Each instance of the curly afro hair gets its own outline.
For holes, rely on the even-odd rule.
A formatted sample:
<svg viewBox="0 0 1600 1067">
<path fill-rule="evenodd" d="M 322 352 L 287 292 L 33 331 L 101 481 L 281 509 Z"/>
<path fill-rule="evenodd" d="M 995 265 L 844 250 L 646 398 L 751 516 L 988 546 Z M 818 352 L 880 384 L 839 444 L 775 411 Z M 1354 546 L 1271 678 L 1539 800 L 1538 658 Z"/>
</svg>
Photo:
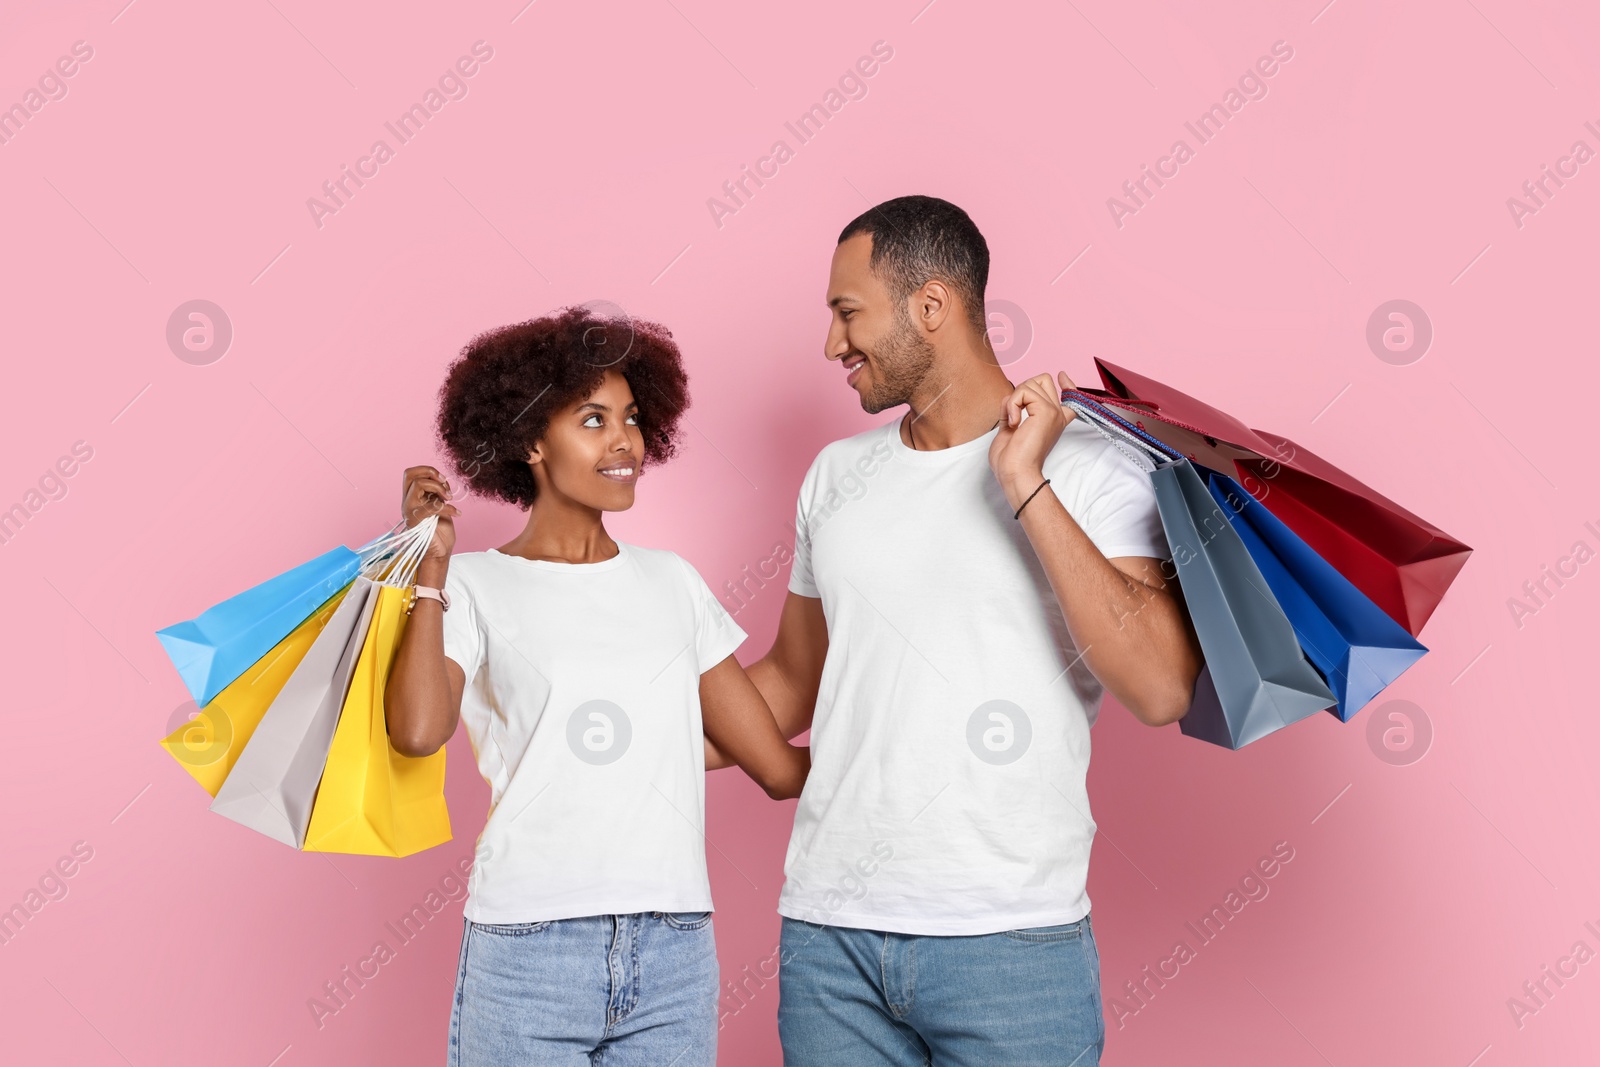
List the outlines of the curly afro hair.
<svg viewBox="0 0 1600 1067">
<path fill-rule="evenodd" d="M 607 370 L 617 370 L 628 382 L 638 405 L 637 423 L 643 438 L 645 464 L 662 462 L 675 454 L 678 423 L 690 400 L 680 352 L 666 326 L 621 315 L 602 315 L 582 305 L 565 307 L 554 314 L 494 329 L 474 337 L 450 366 L 440 391 L 437 433 L 453 467 L 474 494 L 502 499 L 526 510 L 538 494 L 527 454 L 545 433 L 553 414 L 588 397 L 601 383 Z"/>
</svg>

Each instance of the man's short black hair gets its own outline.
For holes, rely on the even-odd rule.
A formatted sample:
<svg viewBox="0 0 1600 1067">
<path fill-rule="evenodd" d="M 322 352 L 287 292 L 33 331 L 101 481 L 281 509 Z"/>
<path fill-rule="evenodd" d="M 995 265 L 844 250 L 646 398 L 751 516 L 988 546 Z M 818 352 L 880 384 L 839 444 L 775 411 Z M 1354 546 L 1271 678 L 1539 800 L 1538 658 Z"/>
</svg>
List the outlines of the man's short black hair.
<svg viewBox="0 0 1600 1067">
<path fill-rule="evenodd" d="M 898 303 L 934 277 L 946 283 L 959 295 L 975 328 L 984 333 L 987 328 L 984 299 L 989 267 L 989 253 L 984 237 L 964 210 L 942 199 L 920 195 L 898 197 L 875 206 L 851 221 L 840 234 L 839 243 L 862 233 L 872 237 L 871 268 L 886 279 L 891 295 Z"/>
</svg>

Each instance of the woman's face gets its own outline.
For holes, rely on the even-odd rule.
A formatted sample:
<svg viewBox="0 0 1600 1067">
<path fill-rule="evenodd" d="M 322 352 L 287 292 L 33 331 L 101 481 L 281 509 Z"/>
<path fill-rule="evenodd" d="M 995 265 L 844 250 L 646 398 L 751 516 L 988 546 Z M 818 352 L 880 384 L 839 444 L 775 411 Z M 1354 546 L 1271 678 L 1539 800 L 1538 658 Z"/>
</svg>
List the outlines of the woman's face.
<svg viewBox="0 0 1600 1067">
<path fill-rule="evenodd" d="M 544 436 L 535 445 L 530 456 L 540 494 L 554 492 L 579 504 L 602 511 L 624 511 L 632 506 L 644 451 L 642 434 L 637 425 L 637 405 L 625 376 L 609 369 L 600 385 L 589 397 L 553 415 Z M 544 470 L 543 481 L 537 472 Z"/>
</svg>

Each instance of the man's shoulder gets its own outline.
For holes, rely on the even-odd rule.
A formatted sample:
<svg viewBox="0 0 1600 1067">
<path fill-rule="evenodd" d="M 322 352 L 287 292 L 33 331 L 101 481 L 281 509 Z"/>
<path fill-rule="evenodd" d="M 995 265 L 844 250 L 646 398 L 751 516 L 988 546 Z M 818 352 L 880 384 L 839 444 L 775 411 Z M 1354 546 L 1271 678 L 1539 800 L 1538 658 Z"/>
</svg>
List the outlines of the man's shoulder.
<svg viewBox="0 0 1600 1067">
<path fill-rule="evenodd" d="M 1095 463 L 1108 451 L 1114 450 L 1112 445 L 1102 434 L 1083 418 L 1079 417 L 1069 421 L 1052 449 L 1052 454 L 1075 459 L 1086 459 Z"/>
<path fill-rule="evenodd" d="M 1097 477 L 1115 477 L 1121 473 L 1120 467 L 1125 467 L 1129 474 L 1143 478 L 1143 470 L 1134 463 L 1115 445 L 1083 418 L 1074 418 L 1065 427 L 1046 458 L 1046 474 L 1084 479 L 1093 471 Z"/>
</svg>

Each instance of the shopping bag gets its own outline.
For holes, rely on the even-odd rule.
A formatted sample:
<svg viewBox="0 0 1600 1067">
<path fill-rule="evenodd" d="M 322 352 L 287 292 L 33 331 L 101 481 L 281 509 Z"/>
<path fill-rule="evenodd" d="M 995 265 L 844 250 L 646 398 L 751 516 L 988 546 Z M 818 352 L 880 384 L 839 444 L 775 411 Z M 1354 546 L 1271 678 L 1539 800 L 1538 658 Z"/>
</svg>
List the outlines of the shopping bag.
<svg viewBox="0 0 1600 1067">
<path fill-rule="evenodd" d="M 318 604 L 277 641 L 221 689 L 211 700 L 202 702 L 199 714 L 162 740 L 163 747 L 214 797 L 267 710 L 339 606 L 348 584 Z M 371 540 L 354 553 L 359 568 L 385 566 L 415 539 L 401 524 Z M 237 633 L 256 631 L 248 618 L 232 613 Z M 264 603 L 282 610 L 282 603 L 268 598 Z"/>
<path fill-rule="evenodd" d="M 412 529 L 427 531 L 374 586 L 372 615 L 329 750 L 303 845 L 304 850 L 403 857 L 452 839 L 443 789 L 445 778 L 445 749 L 420 758 L 403 757 L 389 743 L 384 704 L 385 684 L 409 615 L 404 612 L 417 563 L 430 540 L 437 518 L 429 517 Z"/>
<path fill-rule="evenodd" d="M 1471 554 L 1470 547 L 1288 438 L 1248 427 L 1230 415 L 1157 381 L 1099 359 L 1095 361 L 1106 389 L 1081 391 L 1198 464 L 1234 477 L 1321 556 L 1414 636 L 1420 631 Z"/>
<path fill-rule="evenodd" d="M 1192 462 L 1142 438 L 1070 392 L 1062 399 L 1150 475 L 1163 528 L 1187 608 L 1205 659 L 1189 710 L 1179 721 L 1183 733 L 1233 750 L 1335 704 L 1336 698 L 1301 649 L 1291 625 L 1239 535 L 1205 487 Z"/>
<path fill-rule="evenodd" d="M 217 793 L 209 809 L 297 849 L 303 844 L 314 800 L 357 658 L 365 642 L 373 610 L 373 581 L 358 575 L 331 618 L 263 716 Z"/>
<path fill-rule="evenodd" d="M 1345 722 L 1427 652 L 1426 648 L 1352 584 L 1233 479 L 1213 471 L 1207 487 L 1236 530 L 1293 627 L 1301 648 L 1328 684 L 1339 703 L 1329 710 Z"/>
<path fill-rule="evenodd" d="M 197 704 L 204 706 L 356 576 L 361 561 L 357 553 L 341 545 L 307 562 L 217 604 L 192 619 L 160 629 L 156 634 Z"/>
<path fill-rule="evenodd" d="M 344 599 L 344 589 L 323 603 L 204 706 L 197 715 L 161 741 L 162 745 L 207 792 L 216 796 L 266 712 L 316 642 Z"/>
</svg>

